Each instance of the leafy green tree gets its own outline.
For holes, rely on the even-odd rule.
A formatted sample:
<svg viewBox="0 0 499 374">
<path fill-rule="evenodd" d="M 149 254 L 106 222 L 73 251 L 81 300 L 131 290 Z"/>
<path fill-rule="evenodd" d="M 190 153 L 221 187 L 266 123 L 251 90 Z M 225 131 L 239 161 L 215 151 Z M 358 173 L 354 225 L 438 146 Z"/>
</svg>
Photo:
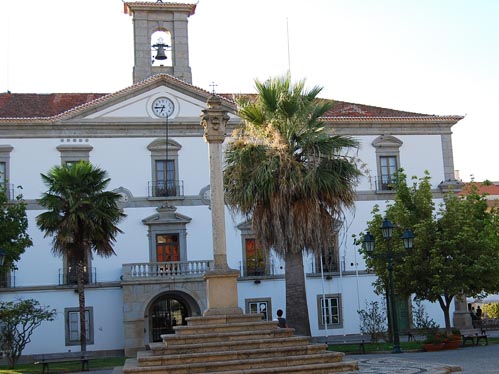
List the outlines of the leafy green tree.
<svg viewBox="0 0 499 374">
<path fill-rule="evenodd" d="M 304 81 L 293 84 L 289 75 L 284 77 L 272 78 L 264 82 L 256 81 L 257 97 L 241 97 L 237 100 L 238 114 L 244 121 L 244 125 L 234 133 L 234 140 L 227 145 L 225 157 L 226 162 L 224 180 L 226 203 L 235 212 L 243 213 L 252 224 L 256 236 L 264 248 L 271 248 L 285 259 L 286 315 L 289 325 L 295 328 L 298 335 L 310 335 L 302 252 L 311 251 L 318 253 L 327 248 L 345 207 L 353 207 L 356 183 L 360 172 L 352 157 L 347 156 L 347 149 L 358 147 L 358 142 L 352 138 L 329 134 L 320 118 L 331 108 L 331 102 L 318 99 L 321 88 L 315 87 L 307 92 Z"/>
<path fill-rule="evenodd" d="M 6 353 L 9 368 L 13 369 L 27 344 L 31 342 L 31 336 L 35 329 L 45 321 L 52 321 L 56 315 L 56 309 L 50 310 L 46 307 L 41 306 L 38 301 L 31 299 L 5 302 L 0 301 L 0 348 Z"/>
<path fill-rule="evenodd" d="M 400 172 L 394 187 L 396 192 L 394 203 L 387 206 L 384 216 L 397 224 L 394 233 L 394 238 L 400 237 L 404 228 L 411 227 L 415 235 L 414 247 L 409 255 L 403 255 L 405 251 L 401 240 L 392 240 L 392 246 L 395 258 L 394 271 L 396 290 L 399 295 L 415 294 L 417 298 L 439 303 L 444 315 L 446 331 L 451 334 L 450 306 L 455 296 L 459 294 L 474 296 L 499 290 L 499 237 L 497 233 L 499 221 L 499 216 L 497 208 L 488 209 L 485 196 L 479 195 L 476 186 L 472 185 L 471 189 L 462 197 L 449 193 L 437 208 L 433 202 L 429 173 L 420 179 L 413 178 L 413 183 L 410 188 L 406 182 L 406 175 Z M 386 264 L 382 258 L 372 258 L 363 250 L 367 265 L 371 269 L 379 276 L 376 284 L 378 292 L 386 288 L 387 282 Z M 375 237 L 378 243 L 383 243 L 380 229 L 382 217 L 378 206 L 373 211 L 373 218 L 368 224 L 368 229 Z M 385 245 L 378 245 L 376 250 L 380 255 L 385 249 Z"/>
<path fill-rule="evenodd" d="M 93 252 L 102 257 L 109 257 L 115 254 L 113 247 L 117 234 L 123 232 L 116 226 L 125 216 L 118 205 L 119 194 L 109 191 L 104 191 L 110 180 L 107 176 L 106 172 L 94 166 L 87 161 L 81 161 L 76 163 L 53 167 L 48 173 L 41 175 L 44 184 L 48 187 L 48 191 L 43 194 L 39 202 L 47 211 L 39 215 L 36 220 L 38 227 L 45 232 L 45 237 L 53 236 L 53 245 L 52 250 L 55 255 L 64 255 L 76 262 L 77 287 L 79 298 L 80 336 L 81 352 L 86 351 L 85 296 L 84 290 L 85 278 L 85 273 L 84 269 L 87 259 L 92 257 Z"/>
<path fill-rule="evenodd" d="M 21 254 L 24 253 L 26 248 L 32 246 L 32 242 L 27 232 L 28 226 L 28 220 L 26 214 L 26 205 L 21 194 L 17 195 L 14 201 L 9 201 L 8 197 L 7 184 L 3 185 L 0 182 L 0 248 L 4 250 L 5 254 L 5 259 L 4 266 L 0 268 L 0 287 L 2 287 L 1 281 L 4 272 L 15 268 L 15 262 L 19 261 Z"/>
</svg>

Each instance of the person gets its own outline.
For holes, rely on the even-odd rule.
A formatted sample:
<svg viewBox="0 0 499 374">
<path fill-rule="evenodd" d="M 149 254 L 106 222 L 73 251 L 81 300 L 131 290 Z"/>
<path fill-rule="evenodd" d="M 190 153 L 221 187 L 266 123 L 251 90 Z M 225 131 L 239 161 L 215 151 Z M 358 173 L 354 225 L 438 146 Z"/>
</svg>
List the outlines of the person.
<svg viewBox="0 0 499 374">
<path fill-rule="evenodd" d="M 476 317 L 479 321 L 480 320 L 482 315 L 482 311 L 480 306 L 477 306 L 476 313 Z"/>
<path fill-rule="evenodd" d="M 283 316 L 283 312 L 280 308 L 277 312 L 278 327 L 281 328 L 287 328 L 288 326 L 286 320 Z"/>
<path fill-rule="evenodd" d="M 474 307 L 471 307 L 471 311 L 470 312 L 472 321 L 476 320 L 477 319 L 477 315 L 476 315 Z"/>
</svg>

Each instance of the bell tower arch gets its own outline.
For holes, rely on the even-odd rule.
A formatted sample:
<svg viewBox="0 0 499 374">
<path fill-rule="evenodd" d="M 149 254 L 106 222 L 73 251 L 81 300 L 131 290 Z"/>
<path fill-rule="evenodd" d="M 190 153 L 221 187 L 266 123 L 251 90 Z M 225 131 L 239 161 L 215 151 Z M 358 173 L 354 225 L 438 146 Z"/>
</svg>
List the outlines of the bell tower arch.
<svg viewBox="0 0 499 374">
<path fill-rule="evenodd" d="M 192 76 L 189 64 L 188 41 L 188 17 L 195 12 L 196 4 L 168 3 L 159 0 L 155 2 L 124 2 L 125 12 L 133 16 L 134 40 L 134 56 L 133 83 L 139 82 L 153 75 L 161 73 L 169 74 L 192 85 Z M 170 38 L 159 38 L 159 40 L 151 40 L 160 31 L 168 34 Z"/>
</svg>

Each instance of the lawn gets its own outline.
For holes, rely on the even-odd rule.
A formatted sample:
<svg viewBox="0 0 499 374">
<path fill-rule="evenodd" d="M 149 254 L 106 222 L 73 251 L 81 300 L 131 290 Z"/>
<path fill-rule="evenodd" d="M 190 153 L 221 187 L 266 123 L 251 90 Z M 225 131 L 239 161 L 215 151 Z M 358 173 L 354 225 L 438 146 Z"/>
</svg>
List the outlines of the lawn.
<svg viewBox="0 0 499 374">
<path fill-rule="evenodd" d="M 328 350 L 332 351 L 343 352 L 349 354 L 358 354 L 360 349 L 359 344 L 346 344 L 348 345 L 330 343 L 328 346 Z M 367 343 L 366 341 L 365 345 L 366 353 L 392 352 L 393 348 L 393 344 L 389 343 Z M 422 344 L 421 340 L 416 342 L 400 342 L 400 346 L 403 351 L 418 351 L 422 350 Z M 499 344 L 499 338 L 489 337 L 488 340 L 489 344 Z"/>
<path fill-rule="evenodd" d="M 112 357 L 108 358 L 98 358 L 89 360 L 89 370 L 107 369 L 111 369 L 117 366 L 123 366 L 126 359 L 125 357 Z M 42 374 L 42 365 L 36 365 L 29 363 L 31 364 L 17 364 L 15 369 L 10 369 L 5 365 L 0 365 L 0 374 Z M 72 362 L 67 362 L 50 364 L 50 373 L 68 373 L 81 371 L 81 365 L 79 361 Z"/>
</svg>

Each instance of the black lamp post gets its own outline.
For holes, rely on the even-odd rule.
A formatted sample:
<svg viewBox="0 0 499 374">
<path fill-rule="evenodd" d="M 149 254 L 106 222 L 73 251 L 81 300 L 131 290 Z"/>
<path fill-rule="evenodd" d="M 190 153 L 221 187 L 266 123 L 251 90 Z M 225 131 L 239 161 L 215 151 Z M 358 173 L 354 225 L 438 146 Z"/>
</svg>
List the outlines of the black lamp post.
<svg viewBox="0 0 499 374">
<path fill-rule="evenodd" d="M 391 322 L 394 348 L 393 349 L 393 353 L 402 353 L 400 346 L 400 341 L 398 325 L 397 312 L 395 300 L 393 272 L 393 255 L 391 247 L 391 241 L 393 234 L 394 224 L 385 217 L 381 227 L 382 235 L 387 244 L 387 251 L 385 255 L 387 263 L 387 267 L 389 274 L 389 299 L 391 315 Z M 414 236 L 413 232 L 409 229 L 405 229 L 401 238 L 404 243 L 404 247 L 408 250 L 412 249 Z M 373 235 L 367 232 L 364 237 L 363 241 L 367 252 L 373 257 L 373 253 L 375 244 L 375 239 Z"/>
</svg>

